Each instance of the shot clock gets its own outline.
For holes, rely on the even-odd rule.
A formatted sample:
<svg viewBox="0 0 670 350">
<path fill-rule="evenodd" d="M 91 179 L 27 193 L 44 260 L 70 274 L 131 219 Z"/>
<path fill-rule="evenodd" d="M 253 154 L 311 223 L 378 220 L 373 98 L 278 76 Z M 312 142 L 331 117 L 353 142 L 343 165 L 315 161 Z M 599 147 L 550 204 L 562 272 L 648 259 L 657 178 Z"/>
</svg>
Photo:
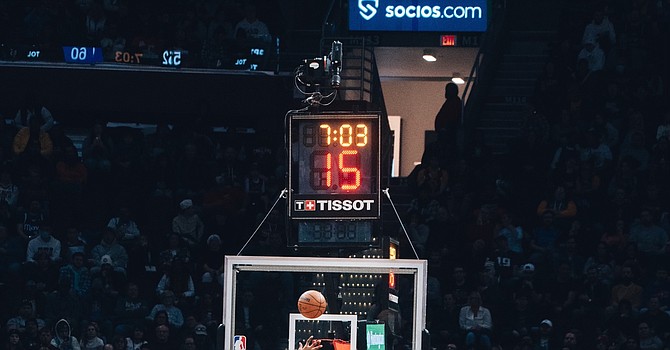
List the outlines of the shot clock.
<svg viewBox="0 0 670 350">
<path fill-rule="evenodd" d="M 372 235 L 372 220 L 378 219 L 380 215 L 379 141 L 380 119 L 378 114 L 327 114 L 307 115 L 295 114 L 289 116 L 289 150 L 292 158 L 289 164 L 289 188 L 288 195 L 289 215 L 298 231 L 296 243 L 369 243 Z"/>
</svg>

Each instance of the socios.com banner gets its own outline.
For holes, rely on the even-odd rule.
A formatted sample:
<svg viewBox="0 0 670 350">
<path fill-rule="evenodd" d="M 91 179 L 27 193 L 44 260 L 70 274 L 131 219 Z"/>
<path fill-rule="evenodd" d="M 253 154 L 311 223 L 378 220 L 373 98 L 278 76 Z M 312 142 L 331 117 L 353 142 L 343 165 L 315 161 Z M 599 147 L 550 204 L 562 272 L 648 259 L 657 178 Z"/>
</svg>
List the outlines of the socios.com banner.
<svg viewBox="0 0 670 350">
<path fill-rule="evenodd" d="M 430 31 L 441 32 L 482 32 L 487 30 L 487 0 L 349 0 L 349 29 L 356 31 L 409 31 L 426 32 Z"/>
</svg>

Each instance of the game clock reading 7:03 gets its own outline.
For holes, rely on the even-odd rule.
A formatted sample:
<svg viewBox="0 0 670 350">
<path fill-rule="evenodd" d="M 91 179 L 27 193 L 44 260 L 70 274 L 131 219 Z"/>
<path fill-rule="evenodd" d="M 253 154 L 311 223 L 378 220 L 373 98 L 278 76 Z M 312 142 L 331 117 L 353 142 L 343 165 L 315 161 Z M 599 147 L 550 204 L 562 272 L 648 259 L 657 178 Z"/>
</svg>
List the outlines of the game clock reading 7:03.
<svg viewBox="0 0 670 350">
<path fill-rule="evenodd" d="M 292 217 L 315 218 L 377 218 L 379 202 L 379 120 L 378 114 L 362 115 L 335 115 L 323 114 L 319 115 L 290 115 L 290 145 L 292 159 L 290 163 L 290 184 L 289 199 L 292 207 L 291 213 Z"/>
<path fill-rule="evenodd" d="M 141 64 L 142 62 L 143 53 L 139 52 L 116 51 L 114 52 L 114 56 L 113 58 L 115 62 L 124 63 L 130 63 Z"/>
</svg>

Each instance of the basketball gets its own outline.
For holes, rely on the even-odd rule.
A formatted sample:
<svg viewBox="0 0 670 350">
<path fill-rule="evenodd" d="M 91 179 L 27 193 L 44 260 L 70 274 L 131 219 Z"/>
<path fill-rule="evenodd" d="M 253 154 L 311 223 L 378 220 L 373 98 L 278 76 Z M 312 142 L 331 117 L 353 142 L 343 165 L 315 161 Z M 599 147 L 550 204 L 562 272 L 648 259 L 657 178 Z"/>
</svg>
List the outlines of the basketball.
<svg viewBox="0 0 670 350">
<path fill-rule="evenodd" d="M 322 315 L 325 311 L 327 306 L 327 302 L 323 294 L 318 291 L 314 290 L 308 290 L 303 293 L 299 298 L 297 304 L 299 312 L 306 318 L 317 318 Z"/>
</svg>

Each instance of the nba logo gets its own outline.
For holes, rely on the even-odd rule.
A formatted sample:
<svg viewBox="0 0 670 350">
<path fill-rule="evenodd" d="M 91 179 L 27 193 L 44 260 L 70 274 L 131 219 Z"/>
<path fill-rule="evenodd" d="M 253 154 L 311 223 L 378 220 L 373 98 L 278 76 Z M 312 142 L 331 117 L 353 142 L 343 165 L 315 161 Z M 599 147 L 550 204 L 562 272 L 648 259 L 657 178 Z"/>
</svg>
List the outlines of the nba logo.
<svg viewBox="0 0 670 350">
<path fill-rule="evenodd" d="M 242 335 L 235 335 L 234 338 L 233 350 L 246 350 L 247 348 L 247 343 L 246 336 Z"/>
</svg>

